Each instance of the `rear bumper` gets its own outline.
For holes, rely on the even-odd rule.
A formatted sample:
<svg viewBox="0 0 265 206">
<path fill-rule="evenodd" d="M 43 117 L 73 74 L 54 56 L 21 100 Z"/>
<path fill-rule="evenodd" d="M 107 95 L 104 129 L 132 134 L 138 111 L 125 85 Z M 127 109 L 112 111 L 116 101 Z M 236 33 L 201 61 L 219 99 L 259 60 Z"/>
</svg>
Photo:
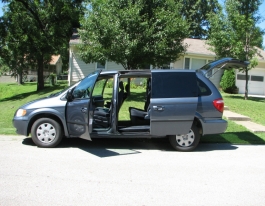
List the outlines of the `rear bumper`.
<svg viewBox="0 0 265 206">
<path fill-rule="evenodd" d="M 228 123 L 226 122 L 228 121 L 221 119 L 217 119 L 219 120 L 207 120 L 200 123 L 202 123 L 203 135 L 210 134 L 217 134 L 224 133 L 227 128 Z"/>
</svg>

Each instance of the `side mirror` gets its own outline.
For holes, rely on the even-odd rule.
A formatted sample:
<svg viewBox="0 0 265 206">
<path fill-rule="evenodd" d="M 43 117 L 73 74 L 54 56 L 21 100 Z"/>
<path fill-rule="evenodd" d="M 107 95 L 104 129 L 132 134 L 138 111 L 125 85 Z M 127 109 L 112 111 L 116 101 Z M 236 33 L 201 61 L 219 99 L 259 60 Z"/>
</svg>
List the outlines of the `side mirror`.
<svg viewBox="0 0 265 206">
<path fill-rule="evenodd" d="M 67 101 L 73 101 L 74 98 L 72 93 L 73 93 L 74 88 L 70 89 L 69 89 L 67 93 L 65 99 L 66 97 Z"/>
</svg>

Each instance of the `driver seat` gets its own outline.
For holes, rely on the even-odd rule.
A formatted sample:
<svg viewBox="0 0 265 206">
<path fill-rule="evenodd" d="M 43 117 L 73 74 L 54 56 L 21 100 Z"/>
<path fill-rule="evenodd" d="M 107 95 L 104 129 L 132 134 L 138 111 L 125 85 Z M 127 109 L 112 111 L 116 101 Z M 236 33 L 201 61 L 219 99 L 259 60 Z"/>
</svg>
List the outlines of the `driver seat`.
<svg viewBox="0 0 265 206">
<path fill-rule="evenodd" d="M 110 125 L 110 114 L 112 106 L 111 104 L 110 107 L 111 108 L 105 108 L 99 107 L 94 110 L 94 114 L 93 117 L 94 121 L 93 123 L 93 127 L 100 128 L 108 128 Z M 118 113 L 123 102 L 124 90 L 124 86 L 122 80 L 120 83 L 119 81 L 119 86 L 120 90 L 118 94 L 118 102 L 117 107 L 117 111 Z"/>
</svg>

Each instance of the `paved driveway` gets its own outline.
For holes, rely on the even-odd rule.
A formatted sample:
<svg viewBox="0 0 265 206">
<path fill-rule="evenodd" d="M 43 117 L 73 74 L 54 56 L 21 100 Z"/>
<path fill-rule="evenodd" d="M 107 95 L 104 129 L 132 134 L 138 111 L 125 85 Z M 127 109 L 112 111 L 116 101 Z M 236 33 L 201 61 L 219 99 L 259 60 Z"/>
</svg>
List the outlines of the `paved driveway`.
<svg viewBox="0 0 265 206">
<path fill-rule="evenodd" d="M 29 138 L 0 136 L 0 205 L 116 205 L 138 205 L 142 206 L 169 205 L 264 205 L 265 201 L 265 146 L 243 146 L 224 144 L 200 144 L 196 151 L 187 153 L 175 152 L 166 140 L 108 140 L 104 139 L 91 142 L 79 139 L 72 139 L 64 140 L 60 147 L 52 149 L 37 148 Z"/>
</svg>

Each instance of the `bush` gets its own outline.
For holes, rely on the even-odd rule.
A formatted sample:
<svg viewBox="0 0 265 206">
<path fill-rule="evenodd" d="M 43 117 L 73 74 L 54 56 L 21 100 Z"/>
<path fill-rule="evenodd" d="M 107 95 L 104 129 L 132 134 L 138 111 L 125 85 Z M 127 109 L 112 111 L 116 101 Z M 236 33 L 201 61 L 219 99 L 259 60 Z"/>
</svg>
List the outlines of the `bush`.
<svg viewBox="0 0 265 206">
<path fill-rule="evenodd" d="M 237 88 L 235 84 L 235 72 L 232 68 L 231 70 L 225 70 L 223 75 L 221 79 L 220 85 L 223 91 L 227 93 L 234 94 L 232 93 L 236 93 L 236 90 Z"/>
</svg>

